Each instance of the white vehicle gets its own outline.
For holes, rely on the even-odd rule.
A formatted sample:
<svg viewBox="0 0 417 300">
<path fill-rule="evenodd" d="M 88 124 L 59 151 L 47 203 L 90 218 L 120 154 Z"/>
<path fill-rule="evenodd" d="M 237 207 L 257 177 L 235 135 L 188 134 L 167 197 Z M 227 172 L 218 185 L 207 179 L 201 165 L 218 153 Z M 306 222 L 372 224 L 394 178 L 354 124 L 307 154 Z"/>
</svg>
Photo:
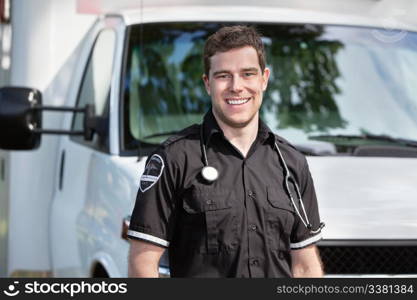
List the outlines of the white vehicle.
<svg viewBox="0 0 417 300">
<path fill-rule="evenodd" d="M 0 148 L 12 150 L 36 149 L 36 153 L 48 153 L 52 170 L 46 171 L 51 186 L 44 186 L 47 198 L 39 199 L 40 192 L 29 199 L 19 199 L 20 207 L 13 206 L 19 193 L 7 195 L 10 223 L 19 222 L 25 235 L 9 238 L 6 276 L 24 268 L 18 261 L 29 254 L 31 249 L 19 247 L 19 240 L 27 239 L 34 224 L 25 224 L 25 202 L 31 202 L 30 208 L 42 210 L 49 221 L 43 222 L 44 240 L 37 241 L 48 246 L 47 254 L 37 250 L 31 259 L 45 261 L 35 268 L 59 277 L 127 276 L 128 242 L 125 238 L 125 231 L 136 196 L 140 176 L 147 157 L 159 143 L 181 128 L 199 122 L 211 103 L 202 83 L 202 49 L 205 38 L 222 25 L 240 23 L 255 25 L 264 37 L 268 64 L 272 72 L 260 115 L 271 128 L 297 146 L 307 157 L 315 184 L 321 217 L 326 225 L 319 245 L 326 272 L 329 276 L 417 276 L 417 128 L 417 24 L 407 22 L 411 9 L 400 14 L 389 15 L 387 1 L 356 1 L 351 7 L 341 1 L 322 1 L 323 5 L 276 4 L 272 1 L 237 1 L 227 5 L 215 0 L 210 6 L 204 1 L 177 1 L 174 7 L 169 0 L 138 4 L 138 9 L 116 11 L 100 16 L 85 37 L 72 71 L 57 82 L 66 91 L 58 90 L 65 99 L 62 116 L 62 121 L 53 123 L 42 119 L 42 111 L 58 110 L 56 106 L 42 105 L 42 90 L 31 88 L 1 88 L 0 93 Z M 169 266 L 165 255 L 159 271 L 168 275 Z M 30 181 L 41 182 L 38 173 L 31 171 Z M 57 140 L 46 148 L 42 141 L 46 138 Z M 12 176 L 5 169 L 2 179 Z M 346 13 L 336 11 L 341 4 Z M 47 133 L 60 134 L 50 138 Z M 51 92 L 47 96 L 52 99 L 55 93 Z M 388 31 L 386 20 L 390 20 Z"/>
</svg>

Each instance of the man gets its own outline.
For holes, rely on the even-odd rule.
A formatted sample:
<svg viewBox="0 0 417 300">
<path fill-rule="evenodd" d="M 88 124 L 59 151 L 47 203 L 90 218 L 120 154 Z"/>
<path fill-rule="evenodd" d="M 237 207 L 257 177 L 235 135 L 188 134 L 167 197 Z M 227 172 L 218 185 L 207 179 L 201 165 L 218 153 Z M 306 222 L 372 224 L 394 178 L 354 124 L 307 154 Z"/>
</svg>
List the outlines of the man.
<svg viewBox="0 0 417 300">
<path fill-rule="evenodd" d="M 321 238 L 318 208 L 313 184 L 305 158 L 281 137 L 275 135 L 258 117 L 263 94 L 267 86 L 270 70 L 265 67 L 265 53 L 260 37 L 253 28 L 242 26 L 223 27 L 207 39 L 204 51 L 205 72 L 203 79 L 207 92 L 211 96 L 212 108 L 206 115 L 202 125 L 194 125 L 167 140 L 148 160 L 140 186 L 128 233 L 131 240 L 129 260 L 129 277 L 158 277 L 158 263 L 165 249 L 169 249 L 171 277 L 320 277 L 323 273 L 318 252 L 314 244 Z M 298 183 L 308 220 L 299 216 L 305 214 L 296 198 L 292 202 L 287 190 L 284 174 L 286 166 Z M 297 194 L 295 188 L 290 184 L 292 198 Z M 281 161 L 278 152 L 285 158 L 286 165 Z M 208 166 L 213 167 L 207 172 L 201 170 Z"/>
</svg>

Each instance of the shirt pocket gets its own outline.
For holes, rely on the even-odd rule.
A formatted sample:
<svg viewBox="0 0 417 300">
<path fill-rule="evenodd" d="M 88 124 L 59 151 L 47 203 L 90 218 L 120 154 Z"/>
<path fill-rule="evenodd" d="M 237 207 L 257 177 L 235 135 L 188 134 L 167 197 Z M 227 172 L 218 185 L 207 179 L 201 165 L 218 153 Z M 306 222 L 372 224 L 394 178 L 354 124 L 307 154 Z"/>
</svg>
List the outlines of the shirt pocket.
<svg viewBox="0 0 417 300">
<path fill-rule="evenodd" d="M 268 206 L 266 214 L 267 236 L 271 249 L 285 251 L 290 249 L 290 238 L 294 220 L 295 211 L 291 203 L 291 201 L 284 189 L 276 186 L 267 186 L 267 194 Z"/>
<path fill-rule="evenodd" d="M 215 254 L 221 251 L 234 249 L 237 245 L 237 226 L 236 219 L 233 208 L 233 194 L 230 190 L 224 189 L 202 188 L 195 188 L 183 201 L 183 208 L 185 213 L 183 215 L 183 222 L 184 226 L 182 234 L 185 235 L 185 239 L 189 239 L 187 247 L 191 248 L 200 253 Z"/>
</svg>

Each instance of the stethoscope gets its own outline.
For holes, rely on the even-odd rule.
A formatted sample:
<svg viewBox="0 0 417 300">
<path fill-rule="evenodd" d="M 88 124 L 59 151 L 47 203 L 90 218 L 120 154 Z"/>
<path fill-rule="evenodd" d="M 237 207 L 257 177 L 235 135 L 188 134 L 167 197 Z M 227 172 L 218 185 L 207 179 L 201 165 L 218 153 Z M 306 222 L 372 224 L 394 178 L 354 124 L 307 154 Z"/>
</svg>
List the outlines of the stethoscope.
<svg viewBox="0 0 417 300">
<path fill-rule="evenodd" d="M 297 214 L 301 220 L 304 226 L 313 234 L 320 232 L 325 225 L 322 221 L 317 230 L 312 230 L 312 225 L 309 220 L 305 209 L 299 187 L 296 181 L 291 174 L 280 150 L 277 143 L 275 141 L 274 147 L 278 154 L 280 160 L 284 168 L 285 183 L 285 187 L 290 199 L 293 206 Z M 216 168 L 209 165 L 207 157 L 206 148 L 203 137 L 203 126 L 201 126 L 200 133 L 200 140 L 201 154 L 202 152 L 204 166 L 201 171 L 201 176 L 208 182 L 213 182 L 218 179 L 219 173 Z M 291 181 L 295 188 L 296 193 L 299 200 L 301 209 L 303 213 L 304 217 L 301 214 L 295 203 L 292 193 L 289 187 L 289 182 Z"/>
</svg>

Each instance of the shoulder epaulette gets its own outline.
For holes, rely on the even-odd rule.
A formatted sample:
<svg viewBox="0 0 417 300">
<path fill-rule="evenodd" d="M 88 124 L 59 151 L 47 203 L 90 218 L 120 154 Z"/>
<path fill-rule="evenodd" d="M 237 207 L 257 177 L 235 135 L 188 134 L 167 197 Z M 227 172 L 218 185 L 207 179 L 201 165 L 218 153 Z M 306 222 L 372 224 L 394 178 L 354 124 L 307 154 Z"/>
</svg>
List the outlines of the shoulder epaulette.
<svg viewBox="0 0 417 300">
<path fill-rule="evenodd" d="M 162 146 L 165 147 L 176 142 L 177 141 L 182 139 L 190 135 L 192 135 L 198 133 L 201 125 L 197 124 L 194 124 L 180 131 L 174 135 L 172 136 L 162 143 Z"/>
</svg>

